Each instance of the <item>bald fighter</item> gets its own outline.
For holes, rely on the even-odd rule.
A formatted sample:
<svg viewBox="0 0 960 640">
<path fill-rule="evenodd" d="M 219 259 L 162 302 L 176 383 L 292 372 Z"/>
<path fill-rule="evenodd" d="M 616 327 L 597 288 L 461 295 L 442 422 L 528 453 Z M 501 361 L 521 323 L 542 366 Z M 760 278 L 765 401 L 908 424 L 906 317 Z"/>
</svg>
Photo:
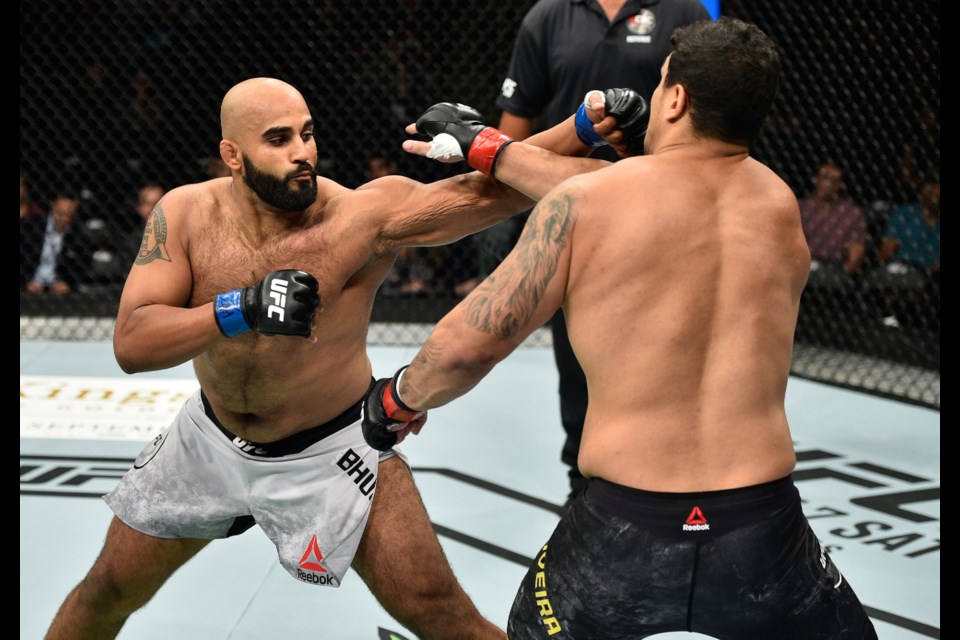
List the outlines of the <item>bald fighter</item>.
<svg viewBox="0 0 960 640">
<path fill-rule="evenodd" d="M 773 43 L 757 27 L 728 18 L 677 29 L 652 101 L 644 155 L 565 181 L 544 197 L 531 214 L 518 244 L 498 269 L 439 323 L 411 364 L 391 379 L 379 380 L 368 396 L 364 429 L 369 441 L 388 447 L 392 437 L 420 431 L 421 424 L 401 424 L 409 415 L 445 404 L 468 391 L 562 305 L 571 341 L 586 374 L 590 399 L 578 464 L 589 483 L 537 555 L 517 594 L 507 627 L 510 638 L 641 638 L 668 631 L 691 631 L 726 640 L 876 638 L 861 602 L 808 526 L 791 476 L 796 460 L 784 405 L 798 305 L 811 263 L 794 194 L 773 172 L 749 156 L 749 145 L 758 133 L 779 87 L 780 61 Z M 504 151 L 504 167 L 521 142 Z"/>
<path fill-rule="evenodd" d="M 300 92 L 276 79 L 256 78 L 232 87 L 222 100 L 220 153 L 232 176 L 173 189 L 154 208 L 121 297 L 114 336 L 115 358 L 128 374 L 166 368 L 191 360 L 200 385 L 168 430 L 151 442 L 106 500 L 114 514 L 102 551 L 87 575 L 67 597 L 48 631 L 48 638 L 113 638 L 133 611 L 144 605 L 174 571 L 209 543 L 259 525 L 276 546 L 281 564 L 297 581 L 337 588 L 351 565 L 390 614 L 422 638 L 503 638 L 503 631 L 481 617 L 456 580 L 442 552 L 404 460 L 393 449 L 380 453 L 365 444 L 360 425 L 362 400 L 373 381 L 365 340 L 375 294 L 401 247 L 445 243 L 477 231 L 529 206 L 529 199 L 479 171 L 426 185 L 393 175 L 352 190 L 316 175 L 315 123 Z M 491 174 L 509 139 L 478 121 L 479 114 L 461 105 L 447 105 L 426 118 L 462 144 L 471 164 Z M 513 154 L 542 169 L 525 180 L 531 193 L 543 192 L 574 173 L 596 167 L 581 157 L 564 158 L 527 145 Z M 589 153 L 571 119 L 538 138 L 540 146 L 577 157 Z M 466 122 L 447 127 L 451 113 Z"/>
</svg>

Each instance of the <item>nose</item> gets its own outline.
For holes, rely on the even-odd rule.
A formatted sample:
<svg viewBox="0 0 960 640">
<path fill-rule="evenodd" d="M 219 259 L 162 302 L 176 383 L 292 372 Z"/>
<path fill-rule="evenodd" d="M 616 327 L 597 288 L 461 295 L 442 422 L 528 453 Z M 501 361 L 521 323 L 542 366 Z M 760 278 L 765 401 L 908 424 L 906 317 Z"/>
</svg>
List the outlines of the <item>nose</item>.
<svg viewBox="0 0 960 640">
<path fill-rule="evenodd" d="M 292 154 L 290 159 L 293 164 L 301 164 L 310 160 L 309 143 L 298 136 L 295 143 L 291 147 Z"/>
</svg>

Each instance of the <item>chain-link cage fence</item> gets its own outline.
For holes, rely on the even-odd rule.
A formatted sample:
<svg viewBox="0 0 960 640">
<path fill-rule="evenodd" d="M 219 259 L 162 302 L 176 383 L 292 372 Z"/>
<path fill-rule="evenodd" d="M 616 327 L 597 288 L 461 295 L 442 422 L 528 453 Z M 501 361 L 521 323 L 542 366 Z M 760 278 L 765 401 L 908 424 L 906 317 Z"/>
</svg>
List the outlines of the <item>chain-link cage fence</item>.
<svg viewBox="0 0 960 640">
<path fill-rule="evenodd" d="M 934 0 L 905 3 L 804 3 L 727 0 L 724 12 L 758 25 L 777 42 L 783 58 L 784 80 L 779 98 L 754 153 L 790 183 L 800 200 L 804 226 L 813 262 L 799 317 L 794 373 L 906 398 L 939 407 L 940 328 L 940 195 L 939 2 Z"/>
<path fill-rule="evenodd" d="M 180 1 L 176 0 L 36 0 L 20 4 L 21 338 L 108 339 L 124 278 L 139 249 L 145 218 L 165 189 L 223 174 L 218 154 L 220 100 L 229 87 L 248 76 L 279 76 L 302 90 L 318 123 L 319 172 L 351 188 L 382 174 L 395 172 L 428 182 L 463 170 L 402 154 L 403 127 L 434 101 L 453 100 L 476 106 L 492 123 L 500 116 L 493 103 L 507 68 L 517 28 L 531 2 L 409 0 L 397 3 Z M 754 153 L 787 180 L 801 199 L 805 226 L 815 260 L 798 327 L 794 373 L 890 394 L 939 407 L 939 2 L 927 1 L 897 5 L 846 2 L 823 4 L 728 0 L 722 12 L 756 23 L 774 38 L 783 51 L 785 74 L 782 94 Z M 423 339 L 422 325 L 435 322 L 500 261 L 518 236 L 522 218 L 448 246 L 405 251 L 377 295 L 370 341 L 414 344 Z M 53 230 L 64 229 L 54 270 L 45 256 Z"/>
</svg>

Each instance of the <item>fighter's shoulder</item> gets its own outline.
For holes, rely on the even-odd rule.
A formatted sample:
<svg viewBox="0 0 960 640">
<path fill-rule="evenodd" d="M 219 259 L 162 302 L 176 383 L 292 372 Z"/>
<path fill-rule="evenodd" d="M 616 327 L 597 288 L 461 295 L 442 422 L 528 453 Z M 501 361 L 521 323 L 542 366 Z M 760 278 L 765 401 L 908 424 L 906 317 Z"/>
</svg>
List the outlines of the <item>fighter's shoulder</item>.
<svg viewBox="0 0 960 640">
<path fill-rule="evenodd" d="M 346 193 L 352 192 L 353 190 L 333 180 L 321 176 L 317 178 L 318 196 L 318 200 L 326 200 L 340 196 Z"/>
<path fill-rule="evenodd" d="M 183 185 L 171 189 L 164 194 L 159 203 L 162 207 L 165 215 L 182 215 L 187 209 L 193 214 L 213 207 L 227 195 L 231 178 L 216 178 L 202 182 Z"/>
<path fill-rule="evenodd" d="M 657 180 L 662 180 L 664 173 L 671 169 L 657 156 L 635 156 L 622 159 L 605 167 L 600 170 L 582 174 L 577 178 L 582 178 L 581 187 L 606 190 L 618 185 L 623 186 L 625 181 L 632 187 L 642 187 L 648 184 L 657 184 Z"/>
<path fill-rule="evenodd" d="M 537 208 L 543 211 L 554 211 L 559 204 L 563 210 L 572 212 L 578 218 L 585 216 L 589 217 L 601 211 L 603 207 L 600 203 L 606 201 L 610 194 L 622 188 L 625 178 L 619 166 L 623 162 L 609 165 L 601 169 L 575 175 L 567 178 L 555 186 L 541 198 Z"/>
<path fill-rule="evenodd" d="M 356 230 L 365 223 L 374 228 L 381 226 L 385 220 L 398 210 L 411 206 L 409 200 L 414 188 L 422 184 L 409 178 L 397 175 L 391 175 L 372 180 L 355 188 L 344 187 L 335 183 L 327 189 L 321 188 L 321 196 L 324 200 L 323 209 L 327 220 L 349 220 L 349 226 Z"/>
<path fill-rule="evenodd" d="M 365 183 L 353 189 L 343 187 L 332 194 L 336 207 L 359 207 L 364 208 L 369 203 L 373 203 L 385 200 L 395 200 L 404 195 L 411 189 L 420 184 L 412 179 L 398 175 L 388 175 Z"/>
<path fill-rule="evenodd" d="M 769 206 L 790 213 L 799 215 L 800 205 L 795 193 L 785 181 L 769 167 L 758 161 L 751 159 L 751 167 L 761 188 L 755 190 L 758 196 L 762 195 Z"/>
<path fill-rule="evenodd" d="M 356 188 L 354 191 L 358 193 L 383 192 L 390 192 L 397 189 L 405 189 L 419 183 L 410 178 L 399 175 L 387 175 L 370 181 Z"/>
<path fill-rule="evenodd" d="M 562 193 L 576 192 L 583 196 L 608 193 L 611 188 L 622 183 L 624 179 L 629 179 L 631 184 L 636 184 L 635 179 L 645 180 L 652 170 L 647 162 L 642 162 L 643 157 L 636 157 L 622 160 L 616 163 L 609 164 L 599 169 L 574 175 L 566 179 L 554 187 L 550 193 Z"/>
</svg>

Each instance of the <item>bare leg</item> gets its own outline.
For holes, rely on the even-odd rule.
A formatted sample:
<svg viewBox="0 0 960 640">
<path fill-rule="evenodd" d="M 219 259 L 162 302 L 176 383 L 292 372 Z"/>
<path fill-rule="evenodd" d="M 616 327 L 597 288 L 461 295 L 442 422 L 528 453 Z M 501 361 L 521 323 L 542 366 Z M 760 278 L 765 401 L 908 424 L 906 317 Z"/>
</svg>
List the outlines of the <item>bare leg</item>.
<svg viewBox="0 0 960 640">
<path fill-rule="evenodd" d="M 425 640 L 448 638 L 458 640 L 506 638 L 505 633 L 483 617 L 458 583 L 440 546 L 407 466 L 400 458 L 391 458 L 380 465 L 376 491 L 370 516 L 354 562 L 353 567 L 387 611 L 402 624 Z"/>
<path fill-rule="evenodd" d="M 110 525 L 103 549 L 87 575 L 69 594 L 54 619 L 46 636 L 47 640 L 94 640 L 115 638 L 130 614 L 144 605 L 173 573 L 207 544 L 210 540 L 176 539 L 159 539 L 137 532 L 114 517 Z"/>
</svg>

